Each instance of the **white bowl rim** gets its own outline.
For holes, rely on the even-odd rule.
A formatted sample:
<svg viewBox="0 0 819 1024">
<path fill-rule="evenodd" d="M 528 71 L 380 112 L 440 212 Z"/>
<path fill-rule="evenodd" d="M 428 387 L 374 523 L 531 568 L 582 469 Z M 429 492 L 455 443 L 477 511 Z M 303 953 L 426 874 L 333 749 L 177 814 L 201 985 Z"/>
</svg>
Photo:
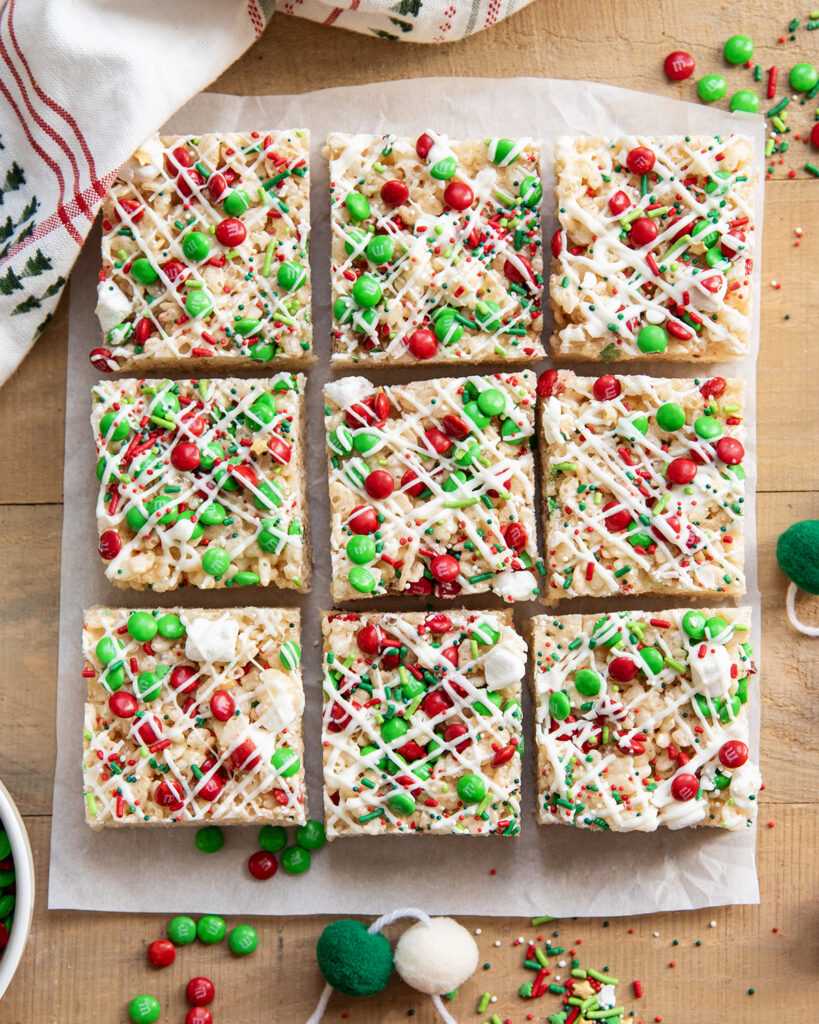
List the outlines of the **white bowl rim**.
<svg viewBox="0 0 819 1024">
<path fill-rule="evenodd" d="M 13 799 L 4 785 L 0 781 L 0 822 L 9 836 L 12 856 L 14 861 L 16 893 L 14 919 L 10 932 L 9 940 L 0 963 L 0 1000 L 11 982 L 22 958 L 29 934 L 33 918 L 35 887 L 33 858 L 25 824 Z"/>
</svg>

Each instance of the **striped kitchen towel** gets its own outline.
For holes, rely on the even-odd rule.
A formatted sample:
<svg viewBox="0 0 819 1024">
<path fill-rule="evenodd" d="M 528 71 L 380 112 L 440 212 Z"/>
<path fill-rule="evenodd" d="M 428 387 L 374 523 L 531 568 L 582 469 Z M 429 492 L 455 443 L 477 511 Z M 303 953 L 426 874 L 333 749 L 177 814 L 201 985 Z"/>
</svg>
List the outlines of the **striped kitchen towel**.
<svg viewBox="0 0 819 1024">
<path fill-rule="evenodd" d="M 183 103 L 206 86 L 255 42 L 275 10 L 385 38 L 435 43 L 450 41 L 491 26 L 531 0 L 347 0 L 343 4 L 311 0 L 142 0 L 138 3 L 112 3 L 108 0 L 0 0 L 0 384 L 8 378 L 49 320 L 104 195 L 120 164 Z"/>
</svg>

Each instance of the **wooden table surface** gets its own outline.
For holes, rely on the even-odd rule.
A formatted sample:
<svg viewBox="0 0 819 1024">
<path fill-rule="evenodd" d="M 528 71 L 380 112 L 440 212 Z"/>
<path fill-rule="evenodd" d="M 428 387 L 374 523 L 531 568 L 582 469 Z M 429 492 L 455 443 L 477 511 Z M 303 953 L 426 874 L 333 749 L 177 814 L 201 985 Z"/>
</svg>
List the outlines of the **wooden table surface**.
<svg viewBox="0 0 819 1024">
<path fill-rule="evenodd" d="M 759 562 L 764 614 L 762 770 L 766 780 L 757 842 L 762 905 L 616 920 L 576 920 L 550 925 L 567 949 L 580 939 L 584 966 L 608 965 L 621 982 L 621 999 L 639 1020 L 683 1024 L 788 1024 L 815 1016 L 816 969 L 817 815 L 809 778 L 817 779 L 816 657 L 819 646 L 789 628 L 783 610 L 786 583 L 775 562 L 775 538 L 794 520 L 816 516 L 819 487 L 819 351 L 813 307 L 818 264 L 819 184 L 801 169 L 810 152 L 793 140 L 787 163 L 767 185 L 759 373 Z M 0 772 L 26 819 L 34 851 L 39 889 L 34 924 L 23 963 L 0 1007 L 1 1024 L 116 1024 L 127 1021 L 127 1001 L 138 992 L 153 992 L 164 1004 L 163 1021 L 184 1021 L 184 983 L 200 972 L 216 983 L 215 1024 L 301 1022 L 309 1016 L 321 988 L 313 947 L 326 920 L 314 917 L 254 920 L 260 934 L 260 951 L 238 965 L 224 949 L 186 948 L 173 967 L 157 975 L 145 962 L 146 943 L 164 933 L 165 918 L 46 911 L 46 897 L 56 706 L 57 633 L 67 301 L 63 301 L 49 329 L 0 395 L 0 560 L 3 576 L 0 629 L 5 675 L 0 694 Z M 818 59 L 819 35 L 800 29 L 796 42 L 778 43 L 795 11 L 790 0 L 679 3 L 638 0 L 539 0 L 486 33 L 439 47 L 391 43 L 276 15 L 262 38 L 212 88 L 236 94 L 282 93 L 404 77 L 408 103 L 412 103 L 412 77 L 435 75 L 593 77 L 603 82 L 694 99 L 694 82 L 671 84 L 662 75 L 662 58 L 677 47 L 696 56 L 699 73 L 725 70 L 731 89 L 746 87 L 749 71 L 723 68 L 721 41 L 738 30 L 752 36 L 763 69 Z M 452 1008 L 459 1021 L 478 1021 L 477 998 L 487 989 L 499 998 L 490 1011 L 516 1022 L 558 1010 L 557 999 L 527 1005 L 516 994 L 527 977 L 515 938 L 536 934 L 528 921 L 474 918 L 463 921 L 478 930 L 482 961 L 492 965 L 464 985 Z M 436 1021 L 430 1002 L 394 979 L 386 993 L 368 1000 L 334 996 L 325 1019 L 363 1022 Z M 812 117 L 812 104 L 791 115 L 794 133 Z M 634 1001 L 628 982 L 640 978 L 645 996 Z M 804 601 L 804 615 L 818 622 L 817 606 Z M 480 881 L 476 879 L 475 910 L 480 912 Z M 787 178 L 787 166 L 799 168 L 796 179 Z"/>
</svg>

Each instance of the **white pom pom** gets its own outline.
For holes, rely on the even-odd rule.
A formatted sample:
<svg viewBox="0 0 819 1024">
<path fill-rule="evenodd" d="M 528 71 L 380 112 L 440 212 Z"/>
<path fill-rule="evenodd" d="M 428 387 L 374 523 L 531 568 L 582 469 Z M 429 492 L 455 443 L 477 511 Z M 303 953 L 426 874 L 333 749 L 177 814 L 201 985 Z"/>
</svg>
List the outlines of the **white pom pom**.
<svg viewBox="0 0 819 1024">
<path fill-rule="evenodd" d="M 394 961 L 395 968 L 403 980 L 414 989 L 432 995 L 442 995 L 453 991 L 469 978 L 477 968 L 479 956 L 478 948 L 472 936 L 466 929 L 450 917 L 430 918 L 429 924 L 418 922 L 402 934 L 395 948 Z"/>
</svg>

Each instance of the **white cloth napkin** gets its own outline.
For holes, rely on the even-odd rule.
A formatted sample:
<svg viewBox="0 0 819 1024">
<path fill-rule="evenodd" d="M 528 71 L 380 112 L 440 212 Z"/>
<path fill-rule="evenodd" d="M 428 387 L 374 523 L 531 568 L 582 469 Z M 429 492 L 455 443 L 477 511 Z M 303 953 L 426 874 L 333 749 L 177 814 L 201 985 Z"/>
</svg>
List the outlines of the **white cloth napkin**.
<svg viewBox="0 0 819 1024">
<path fill-rule="evenodd" d="M 445 42 L 491 26 L 531 0 L 347 0 L 342 4 L 313 0 L 140 0 L 136 3 L 113 0 L 0 0 L 0 384 L 8 378 L 49 320 L 104 195 L 120 164 L 179 107 L 233 63 L 259 36 L 275 10 L 381 37 L 419 42 Z"/>
</svg>

